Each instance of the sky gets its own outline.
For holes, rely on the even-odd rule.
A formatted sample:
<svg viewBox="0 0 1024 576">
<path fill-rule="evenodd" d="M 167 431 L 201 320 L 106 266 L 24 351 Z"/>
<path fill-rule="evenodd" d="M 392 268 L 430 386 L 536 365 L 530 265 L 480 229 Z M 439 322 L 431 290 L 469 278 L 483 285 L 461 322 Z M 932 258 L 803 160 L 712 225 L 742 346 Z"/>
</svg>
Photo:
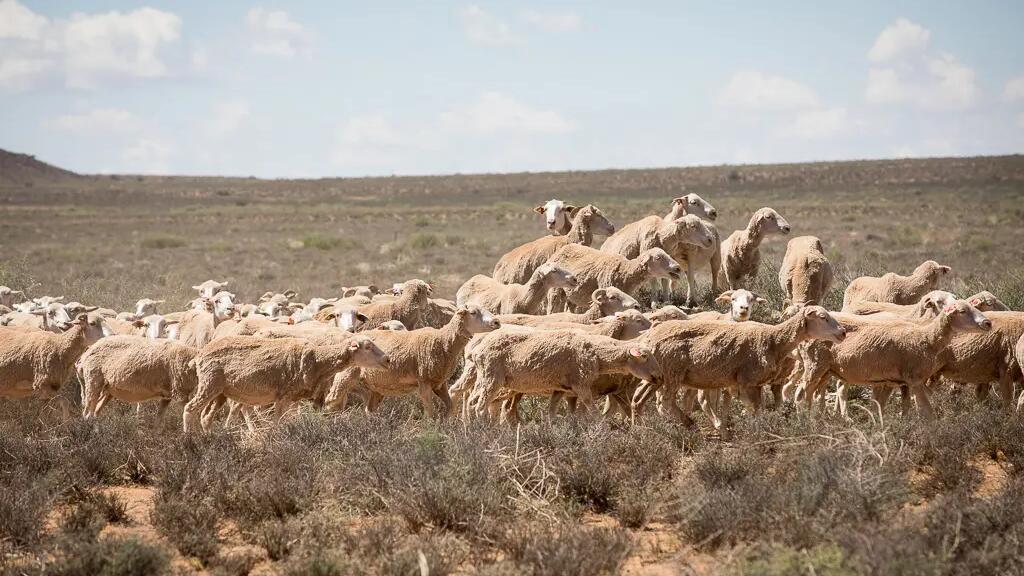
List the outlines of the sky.
<svg viewBox="0 0 1024 576">
<path fill-rule="evenodd" d="M 29 154 L 77 172 L 306 177 L 539 171 L 1021 153 L 1024 141 L 1024 1 L 780 1 L 402 2 L 309 1 L 274 4 L 230 0 L 173 2 L 0 0 L 0 148 Z"/>
</svg>

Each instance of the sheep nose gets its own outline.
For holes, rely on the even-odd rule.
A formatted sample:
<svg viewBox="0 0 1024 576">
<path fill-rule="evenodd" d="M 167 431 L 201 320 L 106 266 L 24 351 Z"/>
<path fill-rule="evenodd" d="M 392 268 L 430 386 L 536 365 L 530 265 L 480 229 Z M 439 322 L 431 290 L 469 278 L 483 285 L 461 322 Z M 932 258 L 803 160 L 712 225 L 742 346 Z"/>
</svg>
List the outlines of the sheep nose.
<svg viewBox="0 0 1024 576">
<path fill-rule="evenodd" d="M 786 225 L 782 227 L 783 232 L 785 233 L 789 233 L 791 229 L 792 228 L 788 225 Z"/>
<path fill-rule="evenodd" d="M 501 325 L 500 321 L 496 320 L 493 320 L 490 324 L 490 326 L 494 329 L 498 329 L 502 326 Z"/>
<path fill-rule="evenodd" d="M 992 327 L 992 322 L 989 320 L 984 320 L 981 324 L 982 327 L 986 330 L 990 330 Z"/>
<path fill-rule="evenodd" d="M 717 218 L 717 212 L 714 208 L 708 212 L 708 216 L 713 220 Z"/>
</svg>

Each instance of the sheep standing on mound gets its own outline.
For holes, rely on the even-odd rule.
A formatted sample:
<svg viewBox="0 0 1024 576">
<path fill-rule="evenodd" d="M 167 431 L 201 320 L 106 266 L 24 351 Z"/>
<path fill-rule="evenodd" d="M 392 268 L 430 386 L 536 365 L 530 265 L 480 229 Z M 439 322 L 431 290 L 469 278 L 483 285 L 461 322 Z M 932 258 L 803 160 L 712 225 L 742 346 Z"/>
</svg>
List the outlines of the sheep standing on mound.
<svg viewBox="0 0 1024 576">
<path fill-rule="evenodd" d="M 435 416 L 434 397 L 440 399 L 443 405 L 442 416 L 450 412 L 452 403 L 448 392 L 447 383 L 467 344 L 474 334 L 495 330 L 502 325 L 485 310 L 473 305 L 459 307 L 449 324 L 440 329 L 426 328 L 409 331 L 374 331 L 369 333 L 391 359 L 390 367 L 351 369 L 336 376 L 327 398 L 327 405 L 342 404 L 350 391 L 361 382 L 370 392 L 367 408 L 373 411 L 382 397 L 395 396 L 418 393 L 425 415 L 431 418 Z"/>
<path fill-rule="evenodd" d="M 572 220 L 572 227 L 565 236 L 546 236 L 522 245 L 509 251 L 497 261 L 491 277 L 502 284 L 525 283 L 537 268 L 545 263 L 559 249 L 567 244 L 591 245 L 595 234 L 605 236 L 613 235 L 616 229 L 604 216 L 598 208 L 592 205 L 588 205 L 569 213 Z"/>
<path fill-rule="evenodd" d="M 665 277 L 679 278 L 681 273 L 679 265 L 661 248 L 652 248 L 641 253 L 635 258 L 631 259 L 615 254 L 610 254 L 585 246 L 571 244 L 561 248 L 550 258 L 550 263 L 560 266 L 572 272 L 578 280 L 578 286 L 567 294 L 568 303 L 576 310 L 583 310 L 589 305 L 593 291 L 599 288 L 615 287 L 630 295 L 647 280 Z"/>
<path fill-rule="evenodd" d="M 544 215 L 546 227 L 552 235 L 559 236 L 567 235 L 572 226 L 571 214 L 577 210 L 576 206 L 565 204 L 562 200 L 552 199 L 545 203 L 534 208 L 534 212 Z"/>
<path fill-rule="evenodd" d="M 503 284 L 485 275 L 476 275 L 464 283 L 457 292 L 456 301 L 457 305 L 475 304 L 497 314 L 511 314 L 515 313 L 536 314 L 542 311 L 550 289 L 574 289 L 578 283 L 575 277 L 568 271 L 556 265 L 545 264 L 537 268 L 526 284 Z"/>
<path fill-rule="evenodd" d="M 77 371 L 82 387 L 81 393 L 84 418 L 95 417 L 111 398 L 130 403 L 142 402 L 156 398 L 160 399 L 158 418 L 164 413 L 171 400 L 186 403 L 195 391 L 197 383 L 195 370 L 191 362 L 199 351 L 195 348 L 168 340 L 158 340 L 136 336 L 112 336 L 103 339 L 88 349 L 77 364 Z"/>
<path fill-rule="evenodd" d="M 696 271 L 703 266 L 709 267 L 711 282 L 711 295 L 719 293 L 719 273 L 721 269 L 721 240 L 719 232 L 713 222 L 717 217 L 717 210 L 697 194 L 692 193 L 674 199 L 670 212 L 663 218 L 667 221 L 676 219 L 684 215 L 691 214 L 700 218 L 710 230 L 713 241 L 711 246 L 707 248 L 691 244 L 679 245 L 673 250 L 669 250 L 669 253 L 687 273 L 687 293 L 685 305 L 689 307 L 695 306 L 697 298 Z M 661 299 L 665 300 L 671 297 L 673 286 L 672 279 L 662 279 L 661 284 Z"/>
<path fill-rule="evenodd" d="M 721 255 L 722 269 L 727 289 L 745 288 L 746 281 L 757 274 L 760 263 L 760 245 L 769 234 L 789 234 L 791 228 L 788 222 L 772 208 L 764 207 L 754 213 L 745 229 L 733 232 L 721 245 Z"/>
<path fill-rule="evenodd" d="M 510 324 L 534 327 L 557 322 L 568 322 L 584 324 L 590 323 L 624 310 L 639 310 L 639 303 L 629 295 L 614 287 L 596 289 L 591 295 L 591 306 L 582 313 L 563 312 L 544 315 L 514 314 L 506 314 L 497 316 L 498 320 L 504 324 Z"/>
<path fill-rule="evenodd" d="M 832 266 L 825 255 L 820 239 L 814 236 L 799 236 L 788 241 L 786 252 L 779 271 L 779 282 L 785 294 L 784 309 L 793 306 L 798 308 L 810 304 L 822 305 L 833 280 Z"/>
<path fill-rule="evenodd" d="M 780 324 L 769 325 L 752 322 L 733 323 L 722 322 L 670 321 L 654 326 L 639 339 L 652 347 L 664 374 L 661 393 L 664 406 L 677 418 L 689 424 L 689 419 L 676 404 L 676 393 L 680 388 L 719 389 L 723 388 L 758 389 L 777 381 L 782 371 L 789 366 L 788 357 L 800 343 L 808 340 L 823 339 L 838 342 L 845 338 L 845 329 L 821 306 L 809 306 Z M 658 391 L 657 385 L 642 385 L 634 397 L 634 412 L 639 411 L 652 392 Z M 730 413 L 727 394 L 723 413 L 727 418 Z"/>
<path fill-rule="evenodd" d="M 88 348 L 103 337 L 103 319 L 97 314 L 78 314 L 67 330 L 60 334 L 44 331 L 26 331 L 13 328 L 0 328 L 0 397 L 13 398 L 24 398 L 34 395 L 41 399 L 59 398 L 65 418 L 69 409 L 66 399 L 56 394 L 73 371 L 75 363 Z"/>
<path fill-rule="evenodd" d="M 433 290 L 431 285 L 421 280 L 413 279 L 402 284 L 401 293 L 394 301 L 377 301 L 360 307 L 356 310 L 367 318 L 356 331 L 363 331 L 372 329 L 389 320 L 398 320 L 408 327 L 415 327 L 421 325 L 421 319 L 429 297 Z"/>
<path fill-rule="evenodd" d="M 902 276 L 891 272 L 879 277 L 862 276 L 851 281 L 844 293 L 843 309 L 858 301 L 887 302 L 897 304 L 914 304 L 928 292 L 936 289 L 939 281 L 950 273 L 951 268 L 930 260 L 918 266 L 910 276 Z"/>
<path fill-rule="evenodd" d="M 195 430 L 200 415 L 208 405 L 222 395 L 243 405 L 258 405 L 275 404 L 275 421 L 279 421 L 293 402 L 309 397 L 326 380 L 352 363 L 366 367 L 387 366 L 388 356 L 368 338 L 355 336 L 343 343 L 319 346 L 300 338 L 261 339 L 248 336 L 232 336 L 218 340 L 203 348 L 194 360 L 198 382 L 196 393 L 183 410 L 183 429 L 187 433 Z M 208 416 L 204 415 L 202 425 L 204 432 L 209 430 L 213 411 Z"/>
</svg>

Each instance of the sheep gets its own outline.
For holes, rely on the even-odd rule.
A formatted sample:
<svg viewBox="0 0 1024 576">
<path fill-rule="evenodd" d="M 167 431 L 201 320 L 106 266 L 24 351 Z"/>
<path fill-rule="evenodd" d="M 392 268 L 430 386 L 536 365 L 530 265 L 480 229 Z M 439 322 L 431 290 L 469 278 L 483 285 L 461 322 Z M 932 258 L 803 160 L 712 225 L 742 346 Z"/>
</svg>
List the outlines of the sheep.
<svg viewBox="0 0 1024 576">
<path fill-rule="evenodd" d="M 371 393 L 367 407 L 373 411 L 382 396 L 395 396 L 418 392 L 426 416 L 431 419 L 436 415 L 432 397 L 438 397 L 444 405 L 442 415 L 450 413 L 452 401 L 448 393 L 447 383 L 466 345 L 475 334 L 496 330 L 502 325 L 488 311 L 473 305 L 459 307 L 450 322 L 443 329 L 425 328 L 408 331 L 374 331 L 369 333 L 373 339 L 389 356 L 392 365 L 386 368 L 360 368 L 358 376 L 351 370 L 346 374 L 337 375 L 328 398 L 328 403 L 335 404 L 339 398 L 344 398 L 354 385 L 361 381 Z"/>
<path fill-rule="evenodd" d="M 310 299 L 309 303 L 294 311 L 289 317 L 289 321 L 296 323 L 308 322 L 314 320 L 319 312 L 332 308 L 340 299 L 337 297 L 324 299 L 324 298 L 315 297 Z"/>
<path fill-rule="evenodd" d="M 403 283 L 402 294 L 392 302 L 374 302 L 360 307 L 356 310 L 368 318 L 356 331 L 363 331 L 372 329 L 389 320 L 399 320 L 408 327 L 415 327 L 419 324 L 429 296 L 433 290 L 431 285 L 421 280 L 415 279 Z"/>
<path fill-rule="evenodd" d="M 23 398 L 34 395 L 41 399 L 60 398 L 62 411 L 66 418 L 69 408 L 66 400 L 56 394 L 71 373 L 75 363 L 88 347 L 103 338 L 103 319 L 97 314 L 79 314 L 70 324 L 67 330 L 59 334 L 43 331 L 25 331 L 12 328 L 0 328 L 0 397 L 13 398 Z"/>
<path fill-rule="evenodd" d="M 446 325 L 451 319 L 458 307 L 454 301 L 441 298 L 429 298 L 421 316 L 420 325 L 415 327 L 425 327 L 440 328 Z"/>
<path fill-rule="evenodd" d="M 764 207 L 754 213 L 745 229 L 734 232 L 721 243 L 721 258 L 722 272 L 728 289 L 744 288 L 748 278 L 756 275 L 760 262 L 760 245 L 769 234 L 789 234 L 791 226 L 781 215 L 772 208 Z"/>
<path fill-rule="evenodd" d="M 117 320 L 133 321 L 157 314 L 157 306 L 165 302 L 165 300 L 153 300 L 146 298 L 137 301 L 134 312 L 123 312 L 115 314 Z"/>
<path fill-rule="evenodd" d="M 685 320 L 689 318 L 688 314 L 678 307 L 671 305 L 667 305 L 644 314 L 651 321 L 652 325 L 671 320 Z"/>
<path fill-rule="evenodd" d="M 541 205 L 534 208 L 534 212 L 545 215 L 546 228 L 555 236 L 563 236 L 569 233 L 572 225 L 571 214 L 577 210 L 576 206 L 565 204 L 562 200 L 552 199 Z"/>
<path fill-rule="evenodd" d="M 360 297 L 368 299 L 372 299 L 374 295 L 381 293 L 379 289 L 376 285 L 361 285 L 363 286 L 341 287 L 342 298 Z"/>
<path fill-rule="evenodd" d="M 108 318 L 104 320 L 104 330 L 105 336 L 125 335 L 144 336 L 151 339 L 167 338 L 169 334 L 169 328 L 176 325 L 179 321 L 168 321 L 163 317 L 155 314 L 131 321 Z"/>
<path fill-rule="evenodd" d="M 388 356 L 368 338 L 354 336 L 342 343 L 318 346 L 303 338 L 260 339 L 249 336 L 232 336 L 218 340 L 203 348 L 194 360 L 198 383 L 196 392 L 183 409 L 183 430 L 188 433 L 196 429 L 199 416 L 208 405 L 221 395 L 244 405 L 260 405 L 273 403 L 275 407 L 275 421 L 279 421 L 292 403 L 307 397 L 326 379 L 350 365 L 372 368 L 388 366 Z M 204 431 L 209 431 L 210 419 L 204 414 L 202 425 Z"/>
<path fill-rule="evenodd" d="M 366 315 L 359 312 L 356 307 L 345 305 L 332 305 L 331 307 L 322 309 L 313 317 L 317 321 L 338 327 L 349 332 L 356 332 L 368 319 Z"/>
<path fill-rule="evenodd" d="M 55 297 L 47 296 L 40 297 L 31 299 L 40 307 L 46 307 L 54 303 L 58 303 L 63 300 L 64 300 L 64 296 Z"/>
<path fill-rule="evenodd" d="M 992 293 L 988 291 L 982 291 L 965 299 L 971 304 L 983 312 L 994 311 L 1010 311 L 1010 308 Z"/>
<path fill-rule="evenodd" d="M 570 322 L 588 324 L 606 316 L 628 309 L 639 309 L 639 305 L 635 299 L 617 288 L 611 287 L 594 290 L 591 296 L 591 306 L 585 311 L 581 313 L 565 312 L 545 315 L 507 314 L 497 316 L 498 320 L 505 324 L 510 324 L 526 326 L 538 326 L 544 324 L 556 322 Z"/>
<path fill-rule="evenodd" d="M 641 333 L 647 330 L 652 326 L 652 322 L 645 315 L 634 309 L 628 309 L 600 319 L 588 324 L 584 324 L 573 322 L 550 322 L 536 327 L 542 330 L 574 330 L 583 333 L 602 335 L 619 340 L 628 340 L 637 338 Z"/>
<path fill-rule="evenodd" d="M 929 400 L 926 385 L 927 381 L 942 371 L 944 352 L 956 334 L 987 332 L 992 330 L 992 321 L 966 301 L 958 301 L 944 308 L 938 317 L 927 323 L 908 322 L 899 320 L 887 322 L 874 321 L 850 323 L 848 319 L 857 317 L 845 317 L 841 320 L 849 329 L 848 337 L 842 342 L 834 344 L 821 361 L 827 363 L 828 373 L 844 381 L 840 394 L 840 407 L 845 416 L 845 389 L 851 385 L 873 386 L 883 383 L 888 391 L 893 383 L 906 386 L 913 395 L 924 418 L 930 421 L 935 416 Z M 805 392 L 809 402 L 815 391 L 809 388 Z M 884 406 L 884 399 L 879 399 L 879 403 Z"/>
<path fill-rule="evenodd" d="M 503 284 L 485 275 L 476 275 L 465 282 L 459 289 L 456 296 L 456 305 L 474 304 L 482 307 L 496 314 L 510 314 L 514 313 L 535 314 L 541 312 L 549 291 L 553 289 L 574 289 L 578 283 L 577 279 L 569 272 L 563 268 L 552 264 L 544 264 L 536 269 L 526 284 Z"/>
<path fill-rule="evenodd" d="M 192 286 L 192 289 L 199 291 L 199 296 L 203 298 L 212 298 L 217 293 L 223 290 L 228 286 L 229 282 L 220 282 L 213 280 L 208 280 L 200 284 Z"/>
<path fill-rule="evenodd" d="M 598 208 L 592 205 L 587 205 L 569 213 L 572 220 L 572 227 L 565 236 L 548 236 L 529 242 L 511 250 L 500 258 L 496 264 L 491 277 L 504 284 L 525 283 L 537 268 L 542 265 L 560 248 L 569 244 L 577 244 L 591 246 L 594 234 L 608 236 L 614 234 L 615 228 L 604 216 Z"/>
<path fill-rule="evenodd" d="M 36 303 L 33 307 L 21 307 L 30 310 L 30 312 L 15 311 L 7 315 L 7 326 L 15 327 L 19 326 L 56 333 L 63 332 L 69 328 L 74 317 L 70 315 L 61 302 L 50 302 L 41 306 Z"/>
<path fill-rule="evenodd" d="M 913 304 L 895 304 L 887 302 L 857 301 L 851 303 L 843 308 L 844 313 L 863 316 L 876 315 L 913 321 L 929 320 L 938 316 L 942 309 L 957 300 L 956 295 L 950 292 L 938 290 L 933 290 L 924 295 L 919 301 Z"/>
<path fill-rule="evenodd" d="M 615 287 L 630 295 L 644 282 L 652 278 L 669 277 L 679 278 L 681 270 L 678 264 L 661 248 L 652 248 L 641 253 L 635 258 L 631 259 L 615 254 L 606 253 L 592 248 L 575 244 L 570 244 L 559 249 L 550 259 L 550 263 L 561 266 L 574 274 L 578 281 L 578 286 L 567 293 L 568 303 L 578 310 L 585 308 L 589 303 L 592 292 L 597 288 Z"/>
<path fill-rule="evenodd" d="M 690 244 L 681 244 L 668 252 L 687 272 L 687 286 L 686 307 L 695 307 L 697 290 L 696 283 L 696 270 L 702 266 L 708 266 L 710 270 L 712 295 L 719 293 L 718 274 L 721 267 L 721 239 L 717 227 L 712 223 L 717 217 L 717 210 L 697 194 L 691 193 L 674 199 L 669 213 L 663 218 L 668 222 L 689 214 L 699 217 L 709 229 L 713 240 L 711 247 L 706 248 Z M 662 279 L 659 300 L 666 300 L 672 295 L 673 279 Z"/>
<path fill-rule="evenodd" d="M 930 291 L 936 289 L 940 279 L 949 274 L 952 269 L 929 259 L 917 267 L 910 276 L 902 276 L 891 272 L 879 277 L 862 276 L 852 280 L 845 290 L 843 304 L 844 310 L 850 305 L 857 301 L 887 302 L 897 304 L 913 304 Z"/>
<path fill-rule="evenodd" d="M 22 301 L 25 297 L 25 293 L 20 290 L 14 290 L 6 286 L 0 286 L 0 306 L 11 308 L 15 303 L 15 297 L 17 296 Z"/>
<path fill-rule="evenodd" d="M 785 295 L 784 308 L 792 306 L 799 307 L 810 304 L 823 304 L 833 280 L 833 273 L 831 265 L 824 253 L 820 239 L 814 236 L 801 236 L 789 240 L 779 273 L 779 281 Z"/>
<path fill-rule="evenodd" d="M 256 313 L 272 318 L 288 317 L 297 309 L 301 308 L 301 305 L 293 303 L 292 299 L 298 295 L 296 291 L 292 290 L 287 290 L 283 293 L 265 292 L 259 299 L 256 310 Z"/>
<path fill-rule="evenodd" d="M 104 338 L 88 349 L 77 364 L 77 371 L 82 387 L 83 418 L 94 418 L 111 398 L 125 402 L 136 403 L 159 398 L 158 418 L 163 414 L 172 399 L 184 403 L 189 400 L 196 388 L 197 382 L 195 370 L 191 364 L 197 353 L 197 349 L 172 341 L 120 335 Z"/>
<path fill-rule="evenodd" d="M 716 303 L 723 304 L 729 304 L 730 308 L 729 312 L 723 313 L 711 311 L 688 315 L 690 320 L 708 320 L 742 322 L 749 320 L 757 304 L 767 304 L 767 300 L 757 294 L 744 289 L 738 289 L 724 292 L 716 298 Z"/>
<path fill-rule="evenodd" d="M 384 323 L 377 327 L 377 330 L 398 331 L 407 331 L 408 329 L 401 321 L 395 320 L 391 320 Z"/>
<path fill-rule="evenodd" d="M 689 419 L 676 404 L 675 396 L 678 388 L 717 389 L 725 388 L 756 389 L 774 382 L 789 363 L 789 356 L 801 342 L 814 339 L 841 341 L 845 338 L 845 329 L 821 306 L 808 306 L 787 320 L 775 325 L 769 325 L 752 322 L 697 322 L 692 320 L 663 322 L 647 331 L 639 340 L 650 346 L 663 370 L 662 395 L 671 414 L 689 424 Z M 635 413 L 639 410 L 652 392 L 657 391 L 659 386 L 646 382 L 638 388 L 633 401 Z M 724 414 L 729 417 L 728 394 Z"/>
<path fill-rule="evenodd" d="M 225 320 L 233 318 L 234 314 L 234 307 L 227 304 L 228 300 L 221 299 L 213 300 L 206 298 L 202 301 L 203 310 L 191 310 L 182 315 L 178 323 L 172 333 L 173 339 L 178 340 L 187 345 L 200 349 L 213 340 L 219 325 Z"/>
<path fill-rule="evenodd" d="M 503 391 L 519 394 L 544 394 L 556 392 L 572 392 L 589 412 L 594 398 L 594 384 L 600 376 L 608 374 L 627 374 L 655 383 L 661 375 L 661 369 L 649 348 L 634 342 L 616 340 L 606 336 L 576 333 L 572 331 L 510 332 L 499 332 L 483 337 L 472 350 L 471 357 L 476 379 L 470 402 L 478 415 L 483 415 Z"/>
</svg>

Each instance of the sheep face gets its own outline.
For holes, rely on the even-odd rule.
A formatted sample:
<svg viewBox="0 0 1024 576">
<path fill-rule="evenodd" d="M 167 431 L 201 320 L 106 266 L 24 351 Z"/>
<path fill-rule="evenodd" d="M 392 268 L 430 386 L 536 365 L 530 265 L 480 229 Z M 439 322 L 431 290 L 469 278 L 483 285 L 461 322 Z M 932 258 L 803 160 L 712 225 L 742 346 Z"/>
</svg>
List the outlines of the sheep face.
<svg viewBox="0 0 1024 576">
<path fill-rule="evenodd" d="M 233 300 L 234 295 L 226 292 L 220 292 L 212 299 L 213 307 L 212 313 L 219 322 L 234 317 L 235 308 Z"/>
<path fill-rule="evenodd" d="M 546 264 L 541 266 L 538 270 L 543 280 L 549 288 L 556 289 L 575 289 L 578 285 L 578 279 L 570 272 L 562 267 Z"/>
<path fill-rule="evenodd" d="M 936 290 L 930 292 L 923 297 L 921 302 L 925 310 L 928 312 L 927 317 L 935 318 L 939 315 L 943 309 L 957 301 L 956 295 L 946 291 Z"/>
<path fill-rule="evenodd" d="M 582 218 L 589 221 L 591 232 L 598 235 L 609 236 L 615 234 L 615 227 L 601 212 L 598 208 L 592 205 L 588 205 L 578 211 Z"/>
<path fill-rule="evenodd" d="M 677 238 L 679 244 L 686 244 L 698 246 L 705 248 L 711 248 L 714 242 L 714 238 L 711 228 L 706 224 L 696 215 L 689 214 L 674 221 L 673 225 L 676 229 L 672 231 Z"/>
<path fill-rule="evenodd" d="M 357 366 L 364 368 L 375 369 L 387 369 L 390 365 L 390 359 L 386 353 L 371 340 L 365 337 L 353 337 L 352 341 L 348 344 L 349 349 L 352 353 L 351 362 Z"/>
<path fill-rule="evenodd" d="M 846 329 L 843 327 L 822 307 L 816 306 L 806 306 L 802 312 L 807 332 L 810 338 L 816 340 L 824 340 L 834 342 L 842 342 L 846 336 Z"/>
<path fill-rule="evenodd" d="M 791 229 L 790 225 L 778 212 L 771 208 L 761 208 L 757 213 L 764 233 L 771 234 L 776 233 L 785 235 L 790 233 Z"/>
<path fill-rule="evenodd" d="M 157 313 L 157 306 L 165 302 L 164 300 L 153 300 L 146 298 L 139 300 L 136 304 L 135 315 L 140 318 L 144 318 Z"/>
<path fill-rule="evenodd" d="M 335 312 L 328 316 L 328 319 L 334 320 L 336 326 L 349 332 L 355 332 L 361 326 L 368 321 L 368 317 L 361 313 L 351 309 L 347 310 L 342 310 Z"/>
<path fill-rule="evenodd" d="M 934 261 L 930 260 L 921 264 L 915 272 L 923 271 L 924 275 L 932 281 L 935 282 L 951 273 L 951 267 L 939 264 Z"/>
<path fill-rule="evenodd" d="M 68 329 L 72 326 L 72 318 L 65 309 L 63 304 L 56 302 L 52 302 L 44 307 L 33 309 L 30 313 L 44 317 L 45 326 L 52 330 L 64 331 Z"/>
<path fill-rule="evenodd" d="M 144 334 L 147 338 L 154 339 L 163 338 L 167 336 L 169 326 L 177 323 L 177 321 L 171 322 L 166 321 L 162 316 L 153 314 L 136 321 L 136 325 L 144 329 Z"/>
<path fill-rule="evenodd" d="M 1007 311 L 1010 309 L 992 293 L 988 291 L 982 291 L 969 298 L 968 302 L 982 312 L 991 311 Z"/>
<path fill-rule="evenodd" d="M 690 193 L 680 197 L 673 199 L 673 205 L 682 208 L 684 213 L 694 215 L 702 219 L 713 221 L 717 218 L 717 211 L 713 206 L 698 195 L 694 193 Z"/>
<path fill-rule="evenodd" d="M 666 278 L 679 279 L 681 275 L 681 268 L 677 262 L 673 259 L 661 248 L 654 248 L 647 251 L 643 256 L 645 260 L 648 272 L 653 278 Z"/>
<path fill-rule="evenodd" d="M 378 330 L 397 331 L 407 331 L 407 327 L 399 320 L 390 320 L 383 323 L 377 327 Z"/>
<path fill-rule="evenodd" d="M 989 331 L 992 327 L 992 322 L 979 310 L 965 301 L 957 301 L 943 309 L 943 313 L 947 314 L 951 317 L 953 325 L 954 332 L 971 332 L 976 333 Z"/>
<path fill-rule="evenodd" d="M 13 305 L 12 308 L 17 311 L 25 313 L 33 313 L 33 311 L 42 308 L 35 302 L 31 300 L 19 303 Z"/>
<path fill-rule="evenodd" d="M 619 321 L 623 322 L 623 329 L 618 338 L 621 340 L 631 340 L 638 337 L 641 333 L 649 329 L 652 325 L 652 321 L 636 310 L 631 309 L 615 313 L 613 317 L 599 320 L 597 322 Z"/>
<path fill-rule="evenodd" d="M 456 312 L 464 321 L 465 330 L 471 334 L 489 332 L 497 329 L 501 327 L 500 321 L 495 318 L 486 310 L 474 305 L 466 305 L 458 308 Z"/>
<path fill-rule="evenodd" d="M 220 282 L 213 280 L 208 280 L 198 285 L 192 286 L 192 289 L 199 291 L 200 298 L 201 297 L 211 298 L 218 292 L 222 290 L 228 286 L 229 282 Z"/>
<path fill-rule="evenodd" d="M 65 311 L 69 317 L 74 318 L 79 314 L 92 312 L 97 310 L 98 306 L 86 306 L 78 302 L 71 302 L 63 305 Z"/>
<path fill-rule="evenodd" d="M 592 300 L 600 305 L 601 314 L 605 316 L 611 315 L 617 312 L 629 309 L 639 310 L 639 303 L 629 295 L 614 287 L 609 287 L 595 290 L 592 296 Z"/>
<path fill-rule="evenodd" d="M 373 285 L 367 285 L 363 286 L 342 287 L 342 297 L 361 296 L 371 299 L 375 295 L 381 292 L 377 286 Z"/>
<path fill-rule="evenodd" d="M 650 348 L 638 345 L 629 348 L 627 362 L 627 367 L 630 373 L 637 378 L 650 382 L 656 382 L 661 376 L 661 368 Z"/>
<path fill-rule="evenodd" d="M 757 304 L 766 304 L 767 300 L 756 294 L 744 289 L 738 289 L 725 292 L 716 299 L 716 303 L 726 303 L 730 305 L 730 312 L 732 320 L 738 322 L 743 322 L 749 320 Z"/>
<path fill-rule="evenodd" d="M 686 320 L 689 316 L 681 309 L 672 305 L 667 305 L 648 314 L 647 317 L 651 322 L 652 326 L 656 325 L 662 322 L 673 320 Z"/>
<path fill-rule="evenodd" d="M 544 215 L 546 227 L 549 231 L 556 232 L 563 229 L 566 225 L 567 221 L 577 209 L 575 206 L 567 205 L 561 200 L 553 199 L 545 203 L 534 208 L 535 213 Z"/>
<path fill-rule="evenodd" d="M 324 308 L 338 301 L 340 299 L 335 297 L 326 299 L 322 298 L 312 298 L 304 308 L 304 310 L 310 314 L 315 314 Z"/>
<path fill-rule="evenodd" d="M 75 319 L 69 322 L 69 328 L 73 326 L 84 326 L 84 339 L 87 345 L 91 345 L 106 335 L 105 325 L 101 316 L 97 314 L 91 314 L 81 313 L 76 316 Z"/>
</svg>

